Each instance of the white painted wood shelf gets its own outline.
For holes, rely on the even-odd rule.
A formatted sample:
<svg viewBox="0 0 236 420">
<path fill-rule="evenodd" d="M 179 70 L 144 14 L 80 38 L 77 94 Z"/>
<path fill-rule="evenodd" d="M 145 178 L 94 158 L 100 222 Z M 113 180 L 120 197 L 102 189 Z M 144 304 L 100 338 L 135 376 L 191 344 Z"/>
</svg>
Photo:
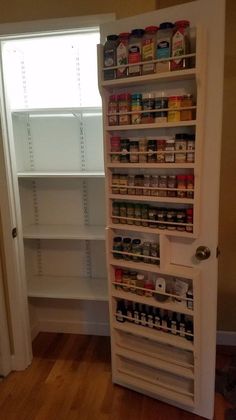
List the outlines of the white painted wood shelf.
<svg viewBox="0 0 236 420">
<path fill-rule="evenodd" d="M 68 225 L 28 225 L 23 228 L 23 237 L 26 239 L 58 239 L 71 240 L 69 239 L 78 240 L 105 240 L 105 227 L 101 226 L 90 226 Z"/>
<path fill-rule="evenodd" d="M 189 121 L 169 122 L 162 123 L 158 123 L 140 124 L 125 125 L 109 126 L 105 126 L 105 130 L 108 132 L 116 131 L 145 130 L 149 129 L 168 128 L 189 127 L 194 127 L 196 124 L 196 120 L 193 120 Z"/>
<path fill-rule="evenodd" d="M 103 278 L 86 278 L 51 276 L 33 276 L 28 279 L 28 297 L 42 298 L 65 299 L 85 300 L 98 301 L 108 301 L 107 280 Z"/>
<path fill-rule="evenodd" d="M 99 178 L 103 178 L 105 177 L 105 173 L 101 171 L 93 172 L 85 171 L 81 172 L 65 171 L 25 171 L 23 172 L 18 172 L 17 176 L 19 177 L 17 178 L 28 178 L 32 179 L 37 178 L 95 178 L 95 179 Z"/>
<path fill-rule="evenodd" d="M 173 230 L 163 229 L 154 228 L 141 226 L 142 225 L 134 225 L 136 224 L 131 225 L 118 223 L 112 223 L 112 222 L 107 226 L 113 229 L 124 231 L 137 232 L 143 233 L 158 234 L 163 234 L 167 236 L 176 237 L 191 238 L 189 239 L 194 238 L 198 236 L 193 233 L 188 232 L 184 231 Z"/>
<path fill-rule="evenodd" d="M 98 113 L 96 112 L 102 113 L 102 108 L 100 107 L 52 107 L 50 108 L 30 108 L 16 109 L 12 109 L 11 112 L 14 115 L 27 115 L 31 114 L 35 116 L 42 116 L 46 115 L 55 116 L 59 115 L 61 117 L 64 113 L 67 117 L 68 115 L 75 116 L 76 116 L 76 113 Z"/>
<path fill-rule="evenodd" d="M 192 163 L 171 163 L 173 164 L 167 163 L 138 163 L 120 163 L 108 162 L 107 164 L 107 168 L 112 169 L 194 169 L 196 164 Z"/>
<path fill-rule="evenodd" d="M 187 204 L 192 204 L 194 203 L 194 199 L 188 198 L 169 197 L 153 196 L 138 195 L 120 194 L 109 194 L 109 198 L 113 200 L 132 201 L 152 202 L 159 203 L 157 202 L 166 203 Z M 132 188 L 135 189 L 135 186 Z"/>
</svg>

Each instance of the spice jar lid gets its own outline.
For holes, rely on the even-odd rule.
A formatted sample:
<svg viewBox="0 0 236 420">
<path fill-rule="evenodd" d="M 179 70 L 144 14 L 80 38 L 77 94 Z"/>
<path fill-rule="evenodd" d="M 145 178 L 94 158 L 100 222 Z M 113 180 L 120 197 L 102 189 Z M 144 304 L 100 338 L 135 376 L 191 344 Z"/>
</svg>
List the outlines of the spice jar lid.
<svg viewBox="0 0 236 420">
<path fill-rule="evenodd" d="M 118 136 L 112 136 L 111 139 L 111 141 L 118 141 L 116 142 L 120 141 L 120 137 Z"/>
<path fill-rule="evenodd" d="M 116 101 L 117 100 L 117 96 L 115 95 L 110 95 L 109 97 L 109 101 Z"/>
<path fill-rule="evenodd" d="M 177 175 L 177 181 L 186 181 L 186 175 Z"/>
<path fill-rule="evenodd" d="M 112 35 L 108 35 L 107 38 L 108 41 L 116 41 L 118 39 L 118 35 L 114 34 L 110 34 Z"/>
<path fill-rule="evenodd" d="M 193 210 L 194 209 L 190 208 L 186 210 L 187 215 L 192 216 L 193 214 Z"/>
<path fill-rule="evenodd" d="M 188 136 L 188 140 L 196 141 L 195 140 L 195 134 L 189 134 Z"/>
<path fill-rule="evenodd" d="M 158 31 L 158 27 L 156 26 L 149 26 L 145 28 L 145 33 L 156 33 Z"/>
<path fill-rule="evenodd" d="M 138 245 L 141 244 L 141 240 L 139 239 L 133 239 L 132 242 L 132 244 Z"/>
<path fill-rule="evenodd" d="M 130 33 L 128 32 L 125 32 L 121 33 L 118 35 L 120 39 L 121 38 L 126 38 L 126 39 L 130 37 Z"/>
<path fill-rule="evenodd" d="M 171 100 L 175 101 L 173 100 L 179 100 L 183 97 L 181 96 L 176 96 L 178 95 L 174 96 L 169 96 L 168 98 L 169 102 Z"/>
<path fill-rule="evenodd" d="M 184 133 L 178 133 L 176 134 L 175 135 L 175 140 L 184 140 L 188 139 L 188 134 Z"/>
<path fill-rule="evenodd" d="M 180 27 L 186 27 L 190 26 L 190 22 L 187 20 L 180 20 L 175 22 L 175 26 Z"/>
<path fill-rule="evenodd" d="M 132 100 L 142 99 L 142 94 L 138 93 L 135 93 L 131 95 Z"/>
<path fill-rule="evenodd" d="M 131 238 L 125 237 L 127 238 L 123 238 L 123 243 L 127 244 L 131 243 Z"/>
<path fill-rule="evenodd" d="M 142 94 L 142 98 L 143 100 L 146 99 L 154 99 L 155 95 L 154 92 L 146 92 Z"/>
<path fill-rule="evenodd" d="M 113 240 L 115 242 L 121 242 L 122 241 L 122 237 L 114 237 Z"/>
<path fill-rule="evenodd" d="M 170 22 L 164 22 L 160 24 L 159 28 L 160 30 L 165 29 L 169 29 L 174 27 L 174 24 Z"/>
<path fill-rule="evenodd" d="M 129 93 L 123 93 L 119 95 L 118 96 L 118 100 L 121 101 L 129 101 L 131 96 Z"/>
<path fill-rule="evenodd" d="M 191 179 L 191 181 L 194 180 L 194 175 L 190 174 L 186 175 L 186 177 L 188 178 L 186 179 L 190 181 Z"/>
<path fill-rule="evenodd" d="M 134 29 L 131 31 L 131 35 L 134 36 L 138 37 L 142 37 L 144 33 L 144 30 L 142 29 Z"/>
</svg>

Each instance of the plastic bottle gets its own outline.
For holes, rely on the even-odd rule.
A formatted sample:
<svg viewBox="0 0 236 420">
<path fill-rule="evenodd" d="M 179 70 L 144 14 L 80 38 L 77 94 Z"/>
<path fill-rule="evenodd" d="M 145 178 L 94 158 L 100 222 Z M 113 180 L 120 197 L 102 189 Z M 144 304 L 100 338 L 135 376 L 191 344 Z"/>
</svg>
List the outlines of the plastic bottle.
<svg viewBox="0 0 236 420">
<path fill-rule="evenodd" d="M 155 59 L 156 41 L 156 36 L 158 29 L 158 27 L 154 26 L 150 26 L 145 28 L 145 32 L 142 41 L 142 61 L 150 61 Z M 155 63 L 146 63 L 148 64 L 143 64 L 142 70 L 142 74 L 147 74 L 154 73 L 155 71 Z"/>
<path fill-rule="evenodd" d="M 119 36 L 118 43 L 116 51 L 117 66 L 127 65 L 128 63 L 128 45 L 129 41 L 130 33 L 120 33 Z M 125 67 L 121 67 L 117 68 L 116 78 L 120 78 L 127 77 L 128 75 L 128 68 L 127 66 Z"/>
<path fill-rule="evenodd" d="M 189 21 L 185 20 L 183 20 L 175 22 L 175 27 L 173 32 L 172 41 L 172 57 L 179 57 L 179 56 L 188 54 L 190 50 L 190 44 L 189 25 Z M 171 60 L 171 70 L 180 70 L 189 67 L 189 58 L 177 58 L 173 60 Z"/>
<path fill-rule="evenodd" d="M 162 24 L 161 22 L 159 29 L 157 33 L 156 56 L 157 60 L 162 59 L 170 58 L 171 54 L 171 44 L 172 40 L 173 28 L 174 25 L 170 22 L 163 22 Z M 170 61 L 166 60 L 168 61 L 161 61 L 156 63 L 156 72 L 165 72 L 170 70 Z"/>
<path fill-rule="evenodd" d="M 141 66 L 139 63 L 141 62 L 142 48 L 142 38 L 144 33 L 144 29 L 136 29 L 132 30 L 131 35 L 129 39 L 129 45 L 128 60 L 129 64 L 135 64 L 137 63 L 137 65 L 131 66 L 129 66 L 129 76 L 140 76 L 141 74 Z"/>
<path fill-rule="evenodd" d="M 116 52 L 118 41 L 118 36 L 116 35 L 107 35 L 107 40 L 104 46 L 104 67 L 107 68 L 116 66 L 117 61 L 116 60 Z M 116 69 L 107 69 L 109 70 L 104 70 L 104 80 L 111 80 L 116 78 Z"/>
</svg>

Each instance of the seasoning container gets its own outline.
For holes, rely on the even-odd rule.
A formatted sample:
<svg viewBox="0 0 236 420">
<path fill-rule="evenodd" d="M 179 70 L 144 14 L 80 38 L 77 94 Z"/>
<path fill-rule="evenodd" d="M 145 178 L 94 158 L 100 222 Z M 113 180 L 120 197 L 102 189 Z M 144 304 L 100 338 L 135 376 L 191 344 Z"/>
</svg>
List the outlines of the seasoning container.
<svg viewBox="0 0 236 420">
<path fill-rule="evenodd" d="M 158 196 L 162 197 L 166 197 L 167 195 L 167 176 L 165 175 L 160 175 L 159 178 L 159 188 L 163 188 L 163 190 L 158 190 Z"/>
<path fill-rule="evenodd" d="M 118 78 L 123 78 L 128 76 L 128 66 L 124 66 L 128 64 L 128 45 L 130 34 L 131 33 L 120 33 L 119 35 L 116 52 L 116 58 L 118 69 L 117 67 L 116 76 Z"/>
<path fill-rule="evenodd" d="M 169 175 L 167 181 L 167 185 L 168 189 L 176 189 L 176 175 Z M 170 197 L 175 197 L 176 195 L 176 191 L 170 191 L 172 190 L 168 191 L 170 190 L 167 191 L 167 196 Z"/>
<path fill-rule="evenodd" d="M 141 65 L 137 63 L 141 63 L 142 49 L 142 38 L 144 33 L 144 29 L 135 29 L 131 31 L 131 33 L 128 45 L 128 63 L 133 65 L 129 66 L 128 70 L 129 76 L 140 76 L 141 74 Z"/>
<path fill-rule="evenodd" d="M 141 205 L 139 204 L 135 204 L 134 208 L 134 212 L 135 218 L 136 219 L 141 219 Z M 136 220 L 135 219 L 134 224 L 137 226 L 140 226 L 141 224 L 141 220 Z"/>
<path fill-rule="evenodd" d="M 175 160 L 176 162 L 181 163 L 186 162 L 186 155 L 187 143 L 187 139 L 188 135 L 184 133 L 177 133 L 175 136 L 175 150 L 179 152 L 177 154 L 176 152 Z"/>
<path fill-rule="evenodd" d="M 173 210 L 168 210 L 166 215 L 166 219 L 168 220 L 165 220 L 169 223 L 175 223 L 176 219 L 176 212 Z M 172 224 L 167 224 L 167 230 L 172 230 L 170 231 L 176 230 L 176 225 Z"/>
<path fill-rule="evenodd" d="M 120 142 L 120 153 L 121 151 L 120 158 L 120 162 L 124 163 L 128 163 L 129 161 L 129 146 L 130 144 L 129 139 L 121 139 Z"/>
<path fill-rule="evenodd" d="M 130 187 L 134 187 L 135 185 L 135 176 L 133 175 L 128 175 L 128 186 Z M 128 194 L 131 195 L 135 195 L 135 191 L 136 192 L 135 188 L 128 188 Z"/>
<path fill-rule="evenodd" d="M 150 256 L 155 258 L 159 258 L 159 244 L 155 243 L 151 243 L 150 250 Z M 159 265 L 159 263 L 160 263 L 158 259 L 154 260 L 156 259 L 150 259 L 150 263 L 152 264 L 156 264 Z"/>
<path fill-rule="evenodd" d="M 176 222 L 181 225 L 177 225 L 177 230 L 180 231 L 186 231 L 185 226 L 181 226 L 182 223 L 186 223 L 186 216 L 185 211 L 181 210 L 178 210 L 176 214 Z"/>
<path fill-rule="evenodd" d="M 144 256 L 143 258 L 143 262 L 146 263 L 150 263 L 150 258 L 148 258 L 150 255 L 150 251 L 151 243 L 149 242 L 144 242 L 142 248 L 142 255 Z"/>
<path fill-rule="evenodd" d="M 118 37 L 119 36 L 111 34 L 113 35 L 108 35 L 104 47 L 104 53 L 103 51 L 104 59 L 104 68 L 106 68 L 104 71 L 104 80 L 111 80 L 116 78 L 116 69 L 109 69 L 109 67 L 115 67 L 117 62 L 116 59 L 116 51 L 118 43 Z"/>
<path fill-rule="evenodd" d="M 157 228 L 157 222 L 156 220 L 157 216 L 157 212 L 156 208 L 152 207 L 149 207 L 148 211 L 149 227 L 152 228 Z"/>
<path fill-rule="evenodd" d="M 129 125 L 130 123 L 130 114 L 126 114 L 129 112 L 130 112 L 131 106 L 131 98 L 130 94 L 126 93 L 121 93 L 123 94 L 118 95 L 118 111 L 120 115 L 118 117 L 118 121 L 119 125 Z"/>
<path fill-rule="evenodd" d="M 121 252 L 122 250 L 122 238 L 120 237 L 114 237 L 113 240 L 113 251 L 116 251 Z M 122 254 L 121 254 L 114 252 L 113 253 L 113 257 L 116 259 L 121 259 L 123 258 Z"/>
<path fill-rule="evenodd" d="M 150 27 L 146 27 L 142 41 L 142 61 L 144 62 L 148 61 L 152 61 L 155 59 L 156 41 L 156 36 L 158 28 L 159 27 L 153 26 L 148 26 Z M 146 63 L 142 65 L 142 74 L 147 74 L 154 73 L 155 71 L 155 64 L 153 63 Z"/>
<path fill-rule="evenodd" d="M 139 154 L 139 163 L 146 163 L 147 161 L 147 139 L 145 138 L 140 138 L 139 141 L 139 152 L 141 152 L 144 154 Z"/>
<path fill-rule="evenodd" d="M 190 191 L 194 189 L 194 175 L 190 174 L 186 176 L 186 189 L 187 187 L 186 197 L 189 198 L 193 199 L 194 197 L 194 191 Z"/>
<path fill-rule="evenodd" d="M 119 290 L 123 288 L 119 285 L 122 283 L 122 277 L 123 273 L 122 269 L 115 269 L 115 283 L 117 283 L 115 287 L 117 288 L 115 289 L 119 289 Z"/>
<path fill-rule="evenodd" d="M 152 139 L 153 140 L 148 140 L 148 144 L 147 146 L 148 150 L 147 161 L 148 163 L 152 163 L 156 162 L 156 157 L 157 145 L 157 141 Z"/>
<path fill-rule="evenodd" d="M 180 198 L 185 198 L 186 196 L 186 191 L 185 193 L 186 187 L 186 175 L 177 175 L 177 189 L 178 189 L 177 193 L 177 197 Z"/>
<path fill-rule="evenodd" d="M 192 300 L 188 300 L 187 303 L 187 308 L 193 310 L 193 289 L 190 286 L 186 294 L 186 296 L 188 299 L 192 299 Z"/>
<path fill-rule="evenodd" d="M 152 297 L 153 295 L 153 291 L 155 288 L 153 281 L 149 279 L 148 278 L 145 282 L 144 287 L 146 289 L 144 293 L 145 296 L 148 297 Z"/>
<path fill-rule="evenodd" d="M 176 21 L 175 23 L 175 27 L 173 32 L 172 41 L 172 57 L 176 57 L 175 59 L 171 60 L 171 70 L 180 70 L 189 67 L 189 58 L 178 58 L 182 55 L 185 55 L 189 53 L 190 49 L 190 42 L 189 25 L 189 21 L 185 20 L 180 20 L 182 21 Z"/>
<path fill-rule="evenodd" d="M 136 293 L 137 277 L 137 272 L 135 271 L 131 271 L 130 274 L 130 292 L 135 293 Z"/>
<path fill-rule="evenodd" d="M 139 153 L 138 155 L 139 149 L 139 142 L 136 140 L 131 139 L 130 142 L 130 163 L 138 163 L 139 159 Z"/>
<path fill-rule="evenodd" d="M 174 25 L 170 22 L 164 22 L 160 24 L 159 29 L 157 35 L 157 40 L 156 57 L 158 60 L 170 58 L 171 54 L 171 47 L 173 28 Z M 156 71 L 157 73 L 169 71 L 170 69 L 170 63 L 169 59 L 164 61 L 158 61 L 156 64 Z"/>
<path fill-rule="evenodd" d="M 190 94 L 186 94 L 188 95 L 183 95 L 181 98 L 181 107 L 185 108 L 194 106 L 193 105 L 193 96 Z M 186 110 L 181 110 L 180 117 L 181 121 L 188 121 L 193 119 L 193 110 L 191 109 L 184 109 Z"/>
<path fill-rule="evenodd" d="M 128 176 L 126 175 L 121 174 L 120 176 L 119 183 L 120 187 L 119 192 L 121 194 L 127 194 L 128 190 L 127 191 L 128 180 Z"/>
<path fill-rule="evenodd" d="M 119 223 L 124 224 L 128 223 L 127 222 L 126 218 L 127 216 L 127 212 L 126 203 L 120 203 L 119 208 L 120 211 L 119 211 L 121 219 L 119 219 Z"/>
<path fill-rule="evenodd" d="M 159 186 L 159 176 L 157 175 L 152 175 L 150 181 L 150 187 L 154 188 L 152 189 L 151 190 L 151 196 L 158 196 L 159 194 L 159 190 L 157 189 Z"/>
<path fill-rule="evenodd" d="M 112 216 L 116 216 L 117 217 L 112 217 L 112 223 L 117 224 L 119 224 L 121 219 L 115 218 L 120 216 L 120 207 L 119 203 L 115 202 L 113 202 L 112 207 Z"/>
<path fill-rule="evenodd" d="M 118 114 L 117 116 L 118 108 L 118 103 L 117 96 L 115 95 L 111 95 L 109 96 L 108 105 L 108 125 L 110 126 L 114 126 L 118 125 Z"/>
<path fill-rule="evenodd" d="M 148 123 L 153 123 L 154 121 L 154 112 L 148 112 L 149 111 L 153 111 L 155 103 L 154 94 L 153 92 L 149 92 L 147 93 L 143 93 L 142 96 L 142 107 L 143 111 L 141 115 L 141 123 L 145 124 Z"/>
<path fill-rule="evenodd" d="M 188 163 L 191 163 L 195 161 L 195 134 L 189 134 L 187 138 L 187 155 L 186 159 Z"/>
<path fill-rule="evenodd" d="M 140 187 L 140 188 L 136 188 L 135 193 L 137 195 L 143 195 L 143 189 L 141 187 L 143 187 L 143 183 L 144 179 L 143 175 L 136 175 L 135 178 L 135 185 L 136 187 Z"/>
<path fill-rule="evenodd" d="M 142 94 L 138 93 L 135 93 L 131 95 L 131 111 L 133 112 L 131 115 L 131 123 L 134 124 L 140 124 L 141 122 L 142 101 Z"/>
<path fill-rule="evenodd" d="M 118 174 L 112 174 L 112 194 L 119 194 L 120 190 L 119 192 L 119 187 L 120 175 Z"/>
<path fill-rule="evenodd" d="M 122 285 L 123 291 L 129 291 L 130 279 L 130 274 L 128 270 L 124 270 L 123 272 L 122 279 Z"/>
<path fill-rule="evenodd" d="M 164 230 L 165 228 L 166 230 L 166 224 L 164 223 L 165 221 L 165 211 L 162 209 L 157 209 L 157 223 L 158 221 L 157 225 L 158 229 Z"/>
<path fill-rule="evenodd" d="M 175 140 L 173 139 L 167 139 L 165 145 L 165 151 L 169 153 L 165 153 L 165 162 L 168 163 L 174 163 L 175 161 L 175 152 L 174 154 L 175 148 Z"/>
<path fill-rule="evenodd" d="M 131 248 L 132 250 L 131 243 L 131 238 L 123 238 L 122 247 L 123 252 L 127 253 L 131 253 Z M 123 253 L 123 259 L 126 260 L 130 260 L 133 258 L 129 255 L 124 255 Z"/>
<path fill-rule="evenodd" d="M 168 112 L 168 122 L 179 122 L 180 120 L 180 112 L 181 112 L 179 108 L 181 107 L 181 96 L 170 96 L 168 99 L 168 108 L 170 108 L 170 110 Z"/>
<path fill-rule="evenodd" d="M 141 241 L 140 239 L 133 239 L 132 242 L 132 253 L 134 254 L 136 254 L 132 256 L 132 260 L 135 262 L 139 262 L 140 261 L 140 257 L 142 252 Z"/>
<path fill-rule="evenodd" d="M 194 209 L 190 208 L 186 210 L 186 223 L 190 225 L 187 225 L 186 227 L 186 231 L 190 233 L 194 232 L 193 231 L 193 210 Z"/>
<path fill-rule="evenodd" d="M 166 140 L 158 139 L 157 142 L 157 161 L 158 163 L 162 163 L 165 162 L 165 153 L 161 153 L 164 151 L 165 151 Z"/>
<path fill-rule="evenodd" d="M 136 286 L 143 289 L 144 288 L 145 280 L 145 276 L 142 274 L 137 274 Z M 144 293 L 144 291 L 142 290 L 136 289 L 136 293 L 139 295 L 143 295 Z"/>
<path fill-rule="evenodd" d="M 147 227 L 148 225 L 148 205 L 142 205 L 141 210 L 141 217 L 143 220 L 141 223 L 141 225 Z"/>
<path fill-rule="evenodd" d="M 155 105 L 154 103 L 155 110 L 159 110 L 158 109 L 162 110 L 162 111 L 156 111 L 154 115 L 156 124 L 157 123 L 162 122 L 167 122 L 168 111 L 163 111 L 163 110 L 168 108 L 168 98 L 164 96 L 164 92 L 160 97 L 160 94 L 157 92 L 155 95 Z"/>
<path fill-rule="evenodd" d="M 124 307 L 124 302 L 120 300 L 117 302 L 116 315 L 116 321 L 121 322 L 121 323 L 125 322 L 126 318 L 125 320 L 124 315 L 126 314 L 125 305 Z"/>
<path fill-rule="evenodd" d="M 151 193 L 150 189 L 146 188 L 149 187 L 150 187 L 150 175 L 144 175 L 144 179 L 143 184 L 144 188 L 143 189 L 143 195 L 148 196 L 150 196 L 150 191 Z"/>
<path fill-rule="evenodd" d="M 127 224 L 129 225 L 133 225 L 134 223 L 134 221 L 132 220 L 128 220 L 130 219 L 134 219 L 135 215 L 134 206 L 132 203 L 128 203 L 130 204 L 127 204 L 126 208 L 127 212 L 127 218 L 130 218 L 128 219 L 127 220 Z"/>
</svg>

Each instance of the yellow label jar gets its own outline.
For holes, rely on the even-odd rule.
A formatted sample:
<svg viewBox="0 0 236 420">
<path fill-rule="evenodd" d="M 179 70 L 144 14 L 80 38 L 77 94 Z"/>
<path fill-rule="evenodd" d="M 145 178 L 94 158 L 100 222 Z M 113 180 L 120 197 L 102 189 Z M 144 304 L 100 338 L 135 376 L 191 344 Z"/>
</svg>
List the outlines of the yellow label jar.
<svg viewBox="0 0 236 420">
<path fill-rule="evenodd" d="M 170 108 L 170 110 L 168 112 L 168 122 L 179 122 L 181 113 L 179 108 L 181 107 L 181 96 L 170 96 L 168 99 L 168 108 Z"/>
</svg>

